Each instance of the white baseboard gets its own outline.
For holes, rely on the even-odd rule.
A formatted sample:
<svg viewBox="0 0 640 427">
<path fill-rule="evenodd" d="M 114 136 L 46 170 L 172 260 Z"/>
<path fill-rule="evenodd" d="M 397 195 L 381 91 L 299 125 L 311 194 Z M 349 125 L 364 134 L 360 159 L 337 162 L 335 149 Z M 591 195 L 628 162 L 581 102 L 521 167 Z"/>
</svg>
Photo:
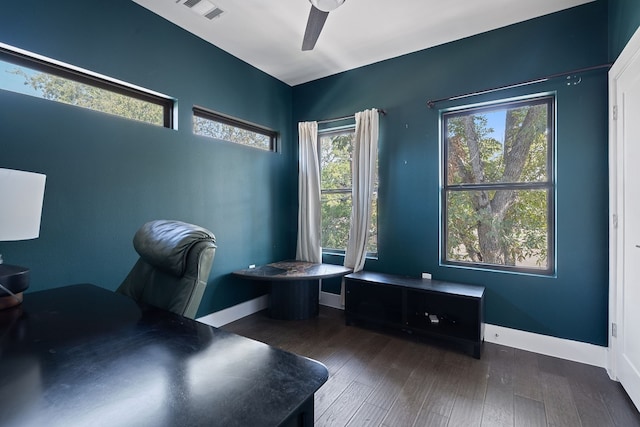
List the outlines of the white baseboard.
<svg viewBox="0 0 640 427">
<path fill-rule="evenodd" d="M 490 324 L 485 324 L 485 341 L 542 354 L 605 368 L 608 366 L 607 357 L 607 348 L 591 344 L 522 331 Z M 326 292 L 320 292 L 320 304 L 334 308 L 343 309 L 340 295 Z"/>
<path fill-rule="evenodd" d="M 322 305 L 334 308 L 344 310 L 342 303 L 341 295 L 327 292 L 320 291 L 319 303 Z"/>
<path fill-rule="evenodd" d="M 599 346 L 587 343 L 565 339 L 518 330 L 499 326 L 491 324 L 485 324 L 485 341 L 555 357 L 587 364 L 600 367 L 607 369 L 607 347 Z"/>
<path fill-rule="evenodd" d="M 504 327 L 491 324 L 485 324 L 485 341 L 542 354 L 596 366 L 608 369 L 607 354 L 608 348 L 591 344 L 548 336 Z M 219 327 L 262 310 L 268 307 L 268 295 L 262 296 L 202 317 L 197 320 L 215 327 Z M 338 309 L 343 309 L 340 295 L 327 292 L 320 292 L 320 304 L 326 306 Z"/>
<path fill-rule="evenodd" d="M 201 322 L 215 327 L 219 327 L 255 313 L 268 307 L 268 295 L 263 295 L 263 296 L 247 301 L 225 309 L 207 315 L 196 319 Z"/>
<path fill-rule="evenodd" d="M 264 309 L 268 308 L 269 295 L 262 296 L 201 317 L 196 320 L 214 327 L 219 327 L 255 313 Z M 327 292 L 320 292 L 319 304 L 339 309 L 344 309 L 341 302 L 341 296 Z"/>
</svg>

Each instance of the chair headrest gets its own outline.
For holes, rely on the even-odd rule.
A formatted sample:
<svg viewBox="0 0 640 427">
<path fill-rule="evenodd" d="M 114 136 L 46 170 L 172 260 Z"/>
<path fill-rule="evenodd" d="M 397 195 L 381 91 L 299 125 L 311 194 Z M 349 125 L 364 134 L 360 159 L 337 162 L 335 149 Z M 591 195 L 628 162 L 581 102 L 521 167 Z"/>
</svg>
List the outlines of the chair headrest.
<svg viewBox="0 0 640 427">
<path fill-rule="evenodd" d="M 204 241 L 209 241 L 215 244 L 215 237 L 212 232 L 202 227 L 184 222 L 172 220 L 156 220 L 145 223 L 134 235 L 133 244 L 136 251 L 145 262 L 167 273 L 180 277 L 185 273 L 188 252 L 194 244 Z"/>
</svg>

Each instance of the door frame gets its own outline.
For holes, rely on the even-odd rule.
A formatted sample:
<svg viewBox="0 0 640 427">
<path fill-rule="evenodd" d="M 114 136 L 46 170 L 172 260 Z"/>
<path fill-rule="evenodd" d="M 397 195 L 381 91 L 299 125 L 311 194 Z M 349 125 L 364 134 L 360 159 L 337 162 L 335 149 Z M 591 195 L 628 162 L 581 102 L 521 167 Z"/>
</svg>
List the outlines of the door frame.
<svg viewBox="0 0 640 427">
<path fill-rule="evenodd" d="M 621 298 L 621 281 L 623 264 L 622 249 L 623 239 L 618 237 L 624 230 L 618 227 L 618 216 L 623 207 L 622 193 L 624 189 L 623 184 L 624 170 L 622 166 L 623 155 L 622 142 L 618 137 L 620 129 L 618 129 L 619 124 L 616 117 L 618 80 L 633 60 L 640 56 L 640 28 L 638 28 L 625 47 L 609 71 L 608 75 L 609 123 L 609 236 L 609 311 L 608 334 L 609 339 L 607 369 L 609 375 L 613 380 L 618 380 L 617 356 L 619 351 L 618 341 L 613 335 L 614 324 L 621 325 L 622 319 L 622 310 L 618 310 L 619 302 L 617 298 Z"/>
</svg>

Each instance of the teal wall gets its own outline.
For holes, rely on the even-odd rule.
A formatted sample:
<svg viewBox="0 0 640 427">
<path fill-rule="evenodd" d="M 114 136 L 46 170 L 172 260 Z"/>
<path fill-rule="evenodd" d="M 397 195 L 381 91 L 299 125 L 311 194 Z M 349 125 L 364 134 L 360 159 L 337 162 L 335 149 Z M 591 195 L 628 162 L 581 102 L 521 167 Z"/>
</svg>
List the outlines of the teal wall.
<svg viewBox="0 0 640 427">
<path fill-rule="evenodd" d="M 6 262 L 31 266 L 33 291 L 86 281 L 115 290 L 137 258 L 130 242 L 135 231 L 147 219 L 172 218 L 203 224 L 217 235 L 219 248 L 199 316 L 255 297 L 263 291 L 253 284 L 235 280 L 228 274 L 238 268 L 294 256 L 297 210 L 297 174 L 296 121 L 344 116 L 369 107 L 385 108 L 389 114 L 381 118 L 379 259 L 367 261 L 366 269 L 412 275 L 429 270 L 436 278 L 486 285 L 486 321 L 494 324 L 602 345 L 607 343 L 607 89 L 605 72 L 584 73 L 581 84 L 569 86 L 560 80 L 471 99 L 475 102 L 536 92 L 555 91 L 558 103 L 557 185 L 557 277 L 551 278 L 439 267 L 438 261 L 438 109 L 455 105 L 443 102 L 431 111 L 425 101 L 604 63 L 630 34 L 626 28 L 637 23 L 637 7 L 621 0 L 600 1 L 548 16 L 354 70 L 292 88 L 187 33 L 128 0 L 47 1 L 37 0 L 37 4 L 14 2 L 1 6 L 0 41 L 173 96 L 179 100 L 179 130 L 169 130 L 0 90 L 0 166 L 47 173 L 47 185 L 40 238 L 32 241 L 0 243 Z M 191 135 L 190 110 L 194 103 L 281 131 L 281 152 L 274 154 Z M 326 290 L 337 291 L 337 283 L 327 282 Z M 621 18 L 607 21 L 607 14 L 619 14 Z M 618 28 L 607 36 L 607 26 Z"/>
<path fill-rule="evenodd" d="M 297 151 L 292 146 L 292 88 L 184 31 L 129 0 L 43 1 L 29 2 L 3 2 L 0 18 L 0 41 L 178 98 L 178 130 L 169 130 L 108 115 L 0 90 L 0 166 L 44 173 L 47 177 L 40 238 L 28 242 L 0 242 L 0 251 L 8 263 L 30 266 L 32 276 L 30 292 L 85 281 L 115 290 L 137 259 L 131 240 L 139 226 L 151 219 L 175 219 L 196 223 L 212 230 L 217 237 L 218 247 L 210 282 L 199 311 L 200 316 L 263 294 L 264 289 L 231 278 L 229 273 L 252 263 L 258 264 L 295 256 Z M 266 126 L 281 132 L 281 153 L 272 153 L 192 135 L 191 106 L 196 104 Z"/>
<path fill-rule="evenodd" d="M 607 193 L 607 88 L 606 71 L 583 73 L 581 84 L 568 86 L 564 79 L 467 99 L 467 104 L 553 90 L 557 96 L 557 277 L 545 277 L 444 267 L 439 265 L 439 116 L 438 109 L 460 104 L 440 102 L 434 110 L 426 108 L 426 101 L 519 82 L 553 74 L 608 63 L 607 3 L 600 1 L 329 77 L 294 87 L 294 122 L 344 116 L 371 107 L 384 108 L 388 114 L 381 118 L 379 162 L 379 259 L 367 261 L 364 269 L 415 276 L 425 271 L 439 279 L 486 285 L 486 321 L 492 324 L 601 345 L 607 345 L 608 276 Z M 327 283 L 324 290 L 338 292 L 336 283 Z M 328 261 L 340 263 L 340 259 L 324 257 Z"/>
<path fill-rule="evenodd" d="M 619 56 L 626 44 L 640 25 L 640 1 L 636 0 L 609 0 L 609 4 L 608 15 L 609 19 L 608 23 L 609 27 L 609 58 L 612 63 Z"/>
</svg>

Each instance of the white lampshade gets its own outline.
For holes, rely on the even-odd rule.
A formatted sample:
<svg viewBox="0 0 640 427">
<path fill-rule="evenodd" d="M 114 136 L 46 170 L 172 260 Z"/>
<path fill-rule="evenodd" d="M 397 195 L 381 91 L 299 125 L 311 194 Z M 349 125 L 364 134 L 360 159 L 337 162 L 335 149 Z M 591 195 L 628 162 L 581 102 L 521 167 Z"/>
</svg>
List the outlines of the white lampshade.
<svg viewBox="0 0 640 427">
<path fill-rule="evenodd" d="M 41 215 L 43 202 L 46 175 L 35 173 L 0 168 L 0 241 L 11 241 L 33 239 L 39 237 Z"/>
</svg>

